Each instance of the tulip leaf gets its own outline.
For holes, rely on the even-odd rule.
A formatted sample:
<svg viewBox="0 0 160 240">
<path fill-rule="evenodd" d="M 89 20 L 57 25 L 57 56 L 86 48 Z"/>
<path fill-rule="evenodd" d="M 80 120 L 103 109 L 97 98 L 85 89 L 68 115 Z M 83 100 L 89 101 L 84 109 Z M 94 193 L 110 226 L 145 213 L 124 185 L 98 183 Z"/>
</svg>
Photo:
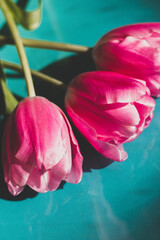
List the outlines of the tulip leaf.
<svg viewBox="0 0 160 240">
<path fill-rule="evenodd" d="M 42 15 L 42 0 L 38 0 L 38 5 L 37 9 L 36 9 L 32 11 L 26 11 L 17 6 L 12 0 L 6 0 L 6 2 L 15 19 L 18 24 L 22 25 L 25 29 L 29 30 L 33 30 L 39 27 L 41 21 Z"/>
<path fill-rule="evenodd" d="M 3 70 L 3 68 L 0 64 L 0 114 L 9 114 L 14 110 L 18 103 L 17 99 L 14 96 L 9 89 L 6 84 L 6 79 L 5 74 Z"/>
</svg>

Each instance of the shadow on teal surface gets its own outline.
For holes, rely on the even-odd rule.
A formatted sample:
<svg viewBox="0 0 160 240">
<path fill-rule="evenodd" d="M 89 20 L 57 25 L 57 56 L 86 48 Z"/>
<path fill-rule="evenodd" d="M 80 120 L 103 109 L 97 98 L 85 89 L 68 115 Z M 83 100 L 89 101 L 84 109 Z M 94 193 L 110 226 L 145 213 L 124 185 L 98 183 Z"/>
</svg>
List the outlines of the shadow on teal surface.
<svg viewBox="0 0 160 240">
<path fill-rule="evenodd" d="M 84 54 L 74 55 L 49 64 L 49 65 L 40 70 L 42 72 L 67 84 L 75 77 L 81 73 L 89 71 L 94 71 L 95 67 L 90 53 L 88 54 Z M 37 94 L 38 95 L 43 96 L 47 98 L 59 106 L 64 110 L 64 94 L 66 94 L 52 84 L 42 81 L 35 79 L 34 83 Z"/>
<path fill-rule="evenodd" d="M 75 55 L 50 64 L 40 71 L 62 81 L 63 82 L 67 84 L 75 77 L 80 74 L 84 72 L 91 71 L 95 71 L 95 66 L 90 53 L 89 54 L 85 54 Z M 92 169 L 100 169 L 106 167 L 112 163 L 113 161 L 104 157 L 91 146 L 84 138 L 72 123 L 70 120 L 71 124 L 77 139 L 79 143 L 82 154 L 84 156 L 83 169 L 84 172 L 88 172 Z M 36 91 L 38 95 L 43 96 L 47 98 L 51 101 L 58 105 L 65 112 L 66 116 L 67 114 L 64 107 L 64 99 L 65 93 L 53 86 L 53 84 L 50 84 L 43 81 L 36 80 L 34 81 L 35 85 Z"/>
</svg>

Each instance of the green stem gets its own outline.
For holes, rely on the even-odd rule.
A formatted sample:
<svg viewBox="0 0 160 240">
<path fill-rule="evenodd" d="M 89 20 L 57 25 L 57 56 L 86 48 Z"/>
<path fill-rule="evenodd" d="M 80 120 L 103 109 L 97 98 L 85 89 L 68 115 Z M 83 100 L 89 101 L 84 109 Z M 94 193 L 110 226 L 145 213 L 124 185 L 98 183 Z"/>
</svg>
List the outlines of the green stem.
<svg viewBox="0 0 160 240">
<path fill-rule="evenodd" d="M 5 0 L 0 0 L 0 6 L 5 17 L 7 23 L 9 27 L 17 49 L 22 66 L 23 69 L 26 82 L 28 95 L 31 96 L 35 96 L 35 92 L 34 88 L 31 74 L 27 58 L 25 52 L 23 44 L 18 31 L 14 18 Z"/>
<path fill-rule="evenodd" d="M 23 39 L 22 38 L 23 45 L 27 47 L 40 48 L 48 49 L 53 50 L 57 50 L 70 52 L 79 53 L 83 53 L 87 52 L 92 49 L 92 48 L 85 46 L 78 45 L 65 43 L 61 43 L 48 41 L 41 40 Z M 2 35 L 0 35 L 0 44 L 14 44 L 14 43 L 13 39 Z"/>
<path fill-rule="evenodd" d="M 62 82 L 61 81 L 51 77 L 38 71 L 32 70 L 31 68 L 31 71 L 32 75 L 38 78 L 49 82 L 55 85 L 56 86 L 61 88 L 61 89 L 65 90 L 67 89 L 67 85 Z M 5 61 L 1 60 L 0 63 L 1 65 L 2 63 L 3 67 L 16 71 L 23 73 L 23 70 L 21 66 L 17 64 L 12 63 Z"/>
</svg>

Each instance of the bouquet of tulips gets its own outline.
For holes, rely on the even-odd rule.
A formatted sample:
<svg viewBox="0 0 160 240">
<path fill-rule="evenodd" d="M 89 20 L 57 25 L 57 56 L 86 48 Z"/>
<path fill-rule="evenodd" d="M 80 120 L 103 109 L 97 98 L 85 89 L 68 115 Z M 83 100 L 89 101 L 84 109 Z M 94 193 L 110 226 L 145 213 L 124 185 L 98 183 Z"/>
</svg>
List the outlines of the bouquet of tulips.
<svg viewBox="0 0 160 240">
<path fill-rule="evenodd" d="M 1 60 L 1 68 L 9 68 L 23 72 L 26 81 L 28 96 L 18 103 L 7 87 L 1 75 L 1 86 L 4 93 L 5 102 L 8 102 L 8 112 L 9 116 L 6 124 L 3 138 L 2 153 L 5 181 L 11 194 L 16 195 L 20 193 L 26 185 L 38 192 L 52 191 L 57 189 L 62 180 L 72 183 L 79 183 L 82 177 L 82 164 L 83 160 L 78 143 L 75 137 L 69 121 L 70 120 L 95 149 L 107 158 L 121 162 L 128 158 L 122 144 L 135 140 L 150 123 L 153 117 L 153 111 L 155 107 L 155 100 L 151 97 L 160 97 L 160 23 L 144 23 L 136 24 L 120 27 L 111 31 L 106 34 L 96 43 L 94 47 L 89 47 L 70 44 L 24 39 L 21 38 L 17 29 L 16 22 L 29 29 L 37 27 L 40 22 L 40 14 L 42 6 L 39 0 L 39 6 L 36 11 L 29 13 L 25 12 L 26 16 L 24 21 L 22 10 L 14 3 L 10 0 L 1 0 L 0 5 L 12 34 L 12 39 L 1 35 L 0 39 L 3 44 L 15 44 L 21 61 L 21 66 Z M 30 69 L 27 58 L 25 54 L 24 46 L 27 46 L 74 52 L 78 54 L 84 52 L 91 54 L 97 69 L 96 71 L 82 73 L 73 79 L 68 86 L 58 80 L 36 71 Z M 33 74 L 45 80 L 52 81 L 53 83 L 66 91 L 64 101 L 69 120 L 58 106 L 41 96 L 36 96 L 32 79 Z"/>
</svg>

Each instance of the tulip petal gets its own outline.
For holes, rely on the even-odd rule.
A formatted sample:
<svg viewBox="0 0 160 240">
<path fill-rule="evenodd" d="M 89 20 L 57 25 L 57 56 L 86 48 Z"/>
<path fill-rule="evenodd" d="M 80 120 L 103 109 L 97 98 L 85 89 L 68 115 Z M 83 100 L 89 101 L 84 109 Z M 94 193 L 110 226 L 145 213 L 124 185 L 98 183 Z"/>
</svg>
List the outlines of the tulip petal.
<svg viewBox="0 0 160 240">
<path fill-rule="evenodd" d="M 129 35 L 134 36 L 138 38 L 142 38 L 146 37 L 147 38 L 151 36 L 152 36 L 153 33 L 156 37 L 160 37 L 160 23 L 158 22 L 153 22 L 149 23 L 144 23 L 132 24 L 120 27 L 117 28 L 112 30 L 106 34 L 113 37 L 114 36 L 124 36 Z M 105 36 L 104 34 L 103 38 L 105 38 Z"/>
<path fill-rule="evenodd" d="M 22 186 L 21 187 L 25 185 L 28 179 L 30 173 L 32 169 L 32 166 L 28 166 L 28 170 L 26 164 L 24 169 L 23 166 L 19 164 L 17 164 L 13 162 L 10 166 L 9 172 L 10 174 L 9 173 L 10 178 L 9 176 L 10 181 L 16 185 Z"/>
<path fill-rule="evenodd" d="M 136 108 L 133 104 L 130 103 L 115 109 L 108 109 L 105 111 L 108 118 L 109 119 L 112 121 L 115 121 L 119 123 L 117 124 L 120 124 L 128 126 L 133 126 L 138 125 L 139 121 L 140 121 L 140 117 L 138 112 Z"/>
<path fill-rule="evenodd" d="M 111 115 L 107 114 L 107 111 L 105 111 L 100 108 L 99 109 L 97 105 L 95 105 L 90 101 L 79 96 L 77 98 L 76 96 L 72 94 L 72 98 L 66 96 L 66 109 L 73 122 L 74 122 L 75 119 L 79 119 L 82 121 L 84 120 L 87 124 L 93 127 L 96 131 L 97 137 L 99 137 L 105 139 L 105 141 L 109 141 L 113 139 L 117 142 L 119 143 L 123 143 L 125 141 L 131 136 L 136 133 L 136 129 L 135 125 L 129 125 L 122 122 L 124 121 L 118 121 L 118 115 L 116 120 L 114 117 L 112 120 Z M 79 129 L 81 132 L 81 125 L 76 125 Z M 139 119 L 139 115 L 137 111 L 136 112 L 137 119 Z M 127 107 L 123 105 L 122 109 L 123 108 Z M 126 118 L 123 115 L 122 119 Z M 138 123 L 137 120 L 136 123 Z M 134 116 L 136 119 L 135 115 Z"/>
<path fill-rule="evenodd" d="M 72 91 L 76 91 L 76 94 L 94 102 L 96 104 L 111 104 L 119 102 L 120 103 L 124 103 L 133 102 L 139 99 L 144 95 L 149 92 L 148 88 L 145 86 L 145 82 L 140 80 L 136 80 L 126 76 L 117 73 L 111 72 L 98 71 L 94 72 L 90 72 L 84 73 L 72 80 L 69 86 L 69 90 L 67 91 L 67 95 L 72 95 Z"/>
<path fill-rule="evenodd" d="M 106 141 L 105 142 L 98 139 L 97 129 L 94 125 L 94 123 L 89 124 L 91 123 L 86 122 L 84 118 L 82 116 L 82 118 L 74 112 L 72 108 L 68 105 L 68 103 L 67 101 L 66 108 L 66 109 L 69 115 L 72 119 L 72 120 L 77 127 L 91 144 L 93 145 L 95 149 L 108 158 L 110 158 L 113 160 L 118 161 L 122 161 L 126 159 L 127 158 L 127 154 L 123 149 L 122 147 L 118 146 L 118 144 L 112 143 L 111 142 L 112 138 L 110 141 L 106 139 Z M 109 137 L 110 139 L 110 135 L 108 135 Z M 98 124 L 101 125 L 101 123 Z M 93 119 L 92 117 L 91 119 Z M 103 125 L 104 127 L 104 124 Z M 95 127 L 92 127 L 93 126 Z"/>
<path fill-rule="evenodd" d="M 20 193 L 26 184 L 27 184 L 36 191 L 41 192 L 52 191 L 56 189 L 62 180 L 74 183 L 78 183 L 82 177 L 82 161 L 83 159 L 81 155 L 77 140 L 75 138 L 73 132 L 69 123 L 63 112 L 55 105 L 50 102 L 46 99 L 41 97 L 34 97 L 32 98 L 28 97 L 19 103 L 17 107 L 11 115 L 7 122 L 3 140 L 3 158 L 5 181 L 11 194 L 16 195 Z"/>
<path fill-rule="evenodd" d="M 71 126 L 67 118 L 63 112 L 61 110 L 61 114 L 63 115 L 65 121 L 68 128 L 68 132 L 70 133 L 70 138 L 72 153 L 72 165 L 70 173 L 68 174 L 67 175 L 64 179 L 65 180 L 68 182 L 73 183 L 79 183 L 81 181 L 82 177 L 82 166 L 83 158 L 80 152 L 79 146 L 77 141 L 75 137 L 71 128 Z"/>
<path fill-rule="evenodd" d="M 68 88 L 65 98 L 65 104 L 66 110 L 75 125 L 85 137 L 94 147 L 94 148 L 105 156 L 116 161 L 122 161 L 127 158 L 127 154 L 124 150 L 122 144 L 134 140 L 149 124 L 152 118 L 155 104 L 154 100 L 148 95 L 150 93 L 148 89 L 141 80 L 135 79 L 109 72 L 102 72 L 99 71 L 95 72 L 84 73 L 73 79 Z"/>
<path fill-rule="evenodd" d="M 44 193 L 48 191 L 53 191 L 57 189 L 60 183 L 63 179 L 63 177 L 61 176 L 56 175 L 52 170 L 50 170 L 43 172 L 36 168 L 34 168 L 31 173 L 28 179 L 27 184 L 34 190 L 38 192 Z"/>
<path fill-rule="evenodd" d="M 19 194 L 23 191 L 24 187 L 20 187 L 20 186 L 14 184 L 14 183 L 10 181 L 7 183 L 9 192 L 14 196 L 18 195 Z"/>
<path fill-rule="evenodd" d="M 54 104 L 50 103 L 47 99 L 41 98 L 41 102 L 39 105 L 39 98 L 31 98 L 26 101 L 24 105 L 23 101 L 19 104 L 26 106 L 22 108 L 20 105 L 17 110 L 15 118 L 19 120 L 17 123 L 17 127 L 19 131 L 19 135 L 21 146 L 17 153 L 17 157 L 22 159 L 24 159 L 20 161 L 25 161 L 23 150 L 25 153 L 26 143 L 27 143 L 32 154 L 32 157 L 34 157 L 37 165 L 40 170 L 43 164 L 47 169 L 52 167 L 57 164 L 62 157 L 64 153 L 65 149 L 63 145 L 63 141 L 61 141 L 61 128 L 59 125 L 62 121 L 61 115 L 57 109 Z M 46 114 L 37 115 L 37 112 L 42 113 Z M 51 132 L 51 127 L 55 130 Z M 28 146 L 26 152 L 29 153 Z M 30 158 L 26 155 L 26 159 Z M 50 160 L 52 156 L 52 162 Z M 43 156 L 45 152 L 45 157 Z M 54 148 L 52 147 L 54 144 Z"/>
<path fill-rule="evenodd" d="M 141 121 L 140 122 L 138 126 L 136 126 L 140 129 L 138 130 L 141 131 L 145 128 L 148 127 L 149 124 L 153 117 L 153 111 L 155 107 L 155 102 L 153 98 L 151 98 L 147 95 L 145 96 L 141 99 L 135 103 L 134 103 L 139 113 Z"/>
<path fill-rule="evenodd" d="M 148 77 L 146 81 L 148 82 L 148 86 L 150 90 L 151 91 L 153 96 L 158 97 L 160 96 L 160 71 L 159 73 L 153 74 L 149 76 Z"/>
<path fill-rule="evenodd" d="M 115 72 L 139 79 L 143 79 L 146 83 L 147 87 L 151 90 L 151 95 L 156 97 L 160 95 L 160 49 L 160 23 L 144 23 L 142 24 L 135 24 L 121 27 L 113 30 L 104 35 L 96 44 L 93 49 L 93 58 L 98 70 L 114 71 Z"/>
<path fill-rule="evenodd" d="M 10 146 L 10 138 L 12 119 L 12 115 L 11 115 L 8 120 L 6 125 L 3 139 L 2 146 L 2 155 L 4 174 L 5 182 L 8 183 L 9 181 L 9 171 L 11 158 L 14 157 L 14 153 L 12 156 L 12 152 Z M 5 152 L 4 150 L 5 148 Z"/>
</svg>

